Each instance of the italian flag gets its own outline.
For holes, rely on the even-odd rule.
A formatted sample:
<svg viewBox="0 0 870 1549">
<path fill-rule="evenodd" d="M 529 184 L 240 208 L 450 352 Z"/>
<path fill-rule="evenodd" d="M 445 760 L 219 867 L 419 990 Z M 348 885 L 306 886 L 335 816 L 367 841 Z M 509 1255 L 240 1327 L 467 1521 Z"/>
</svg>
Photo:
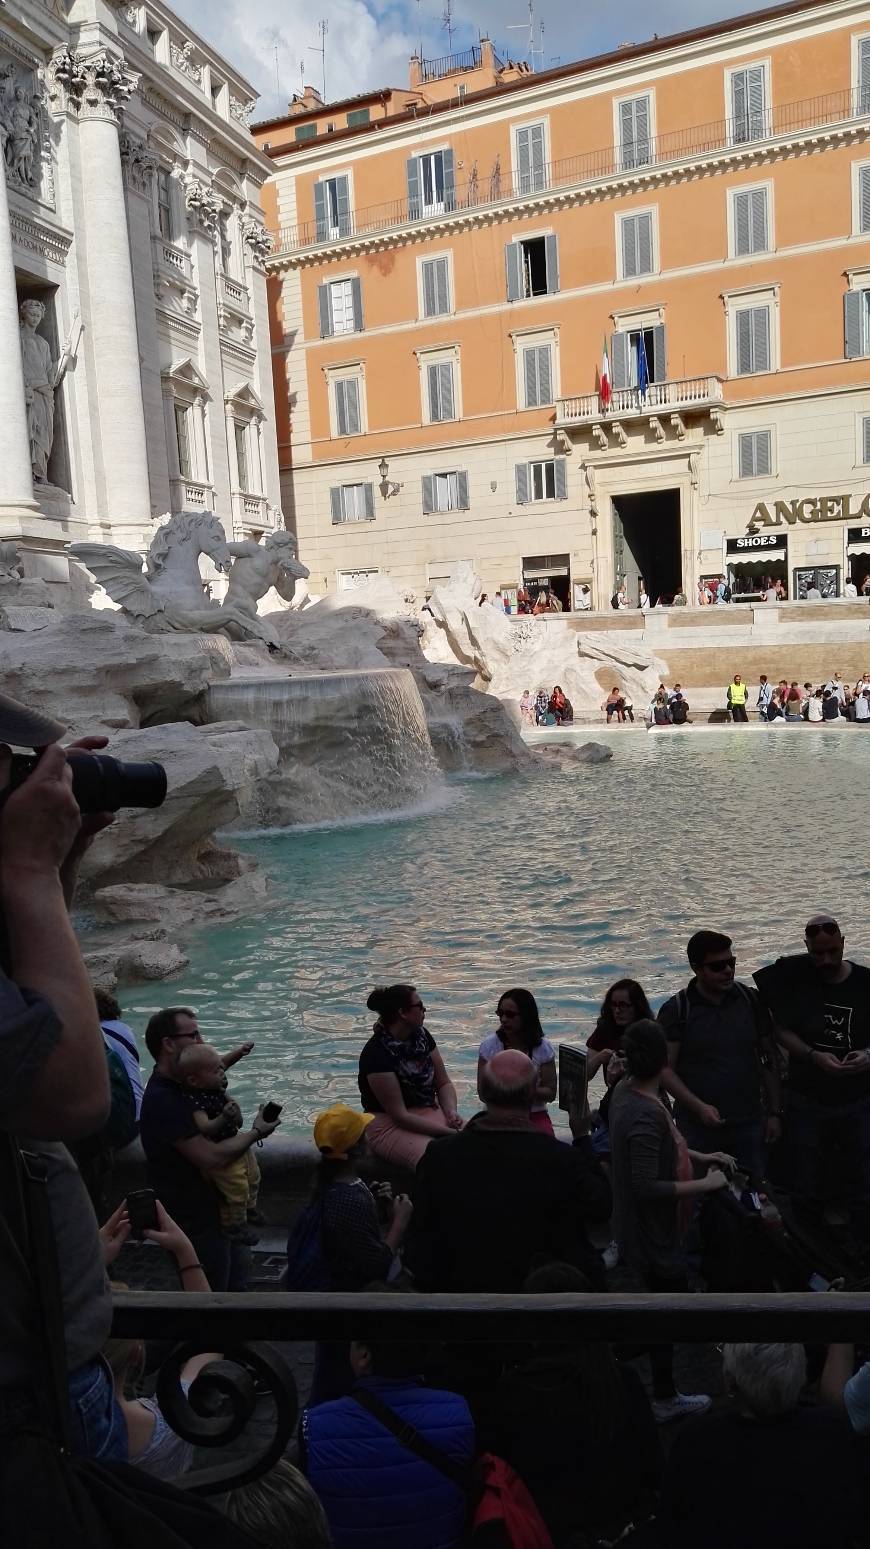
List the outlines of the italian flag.
<svg viewBox="0 0 870 1549">
<path fill-rule="evenodd" d="M 606 337 L 603 344 L 602 365 L 601 363 L 599 394 L 601 403 L 604 409 L 608 408 L 612 395 L 609 358 L 608 354 Z"/>
</svg>

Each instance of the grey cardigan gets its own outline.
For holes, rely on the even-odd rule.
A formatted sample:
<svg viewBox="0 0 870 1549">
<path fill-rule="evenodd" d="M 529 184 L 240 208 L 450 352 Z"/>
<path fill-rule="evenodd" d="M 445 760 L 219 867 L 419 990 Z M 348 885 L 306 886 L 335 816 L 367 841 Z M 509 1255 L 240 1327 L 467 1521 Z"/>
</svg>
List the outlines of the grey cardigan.
<svg viewBox="0 0 870 1549">
<path fill-rule="evenodd" d="M 642 1275 L 650 1272 L 672 1278 L 685 1272 L 675 1187 L 677 1176 L 677 1151 L 668 1117 L 662 1106 L 637 1092 L 630 1079 L 622 1079 L 614 1089 L 608 1119 L 610 1133 L 615 1232 L 624 1263 Z"/>
</svg>

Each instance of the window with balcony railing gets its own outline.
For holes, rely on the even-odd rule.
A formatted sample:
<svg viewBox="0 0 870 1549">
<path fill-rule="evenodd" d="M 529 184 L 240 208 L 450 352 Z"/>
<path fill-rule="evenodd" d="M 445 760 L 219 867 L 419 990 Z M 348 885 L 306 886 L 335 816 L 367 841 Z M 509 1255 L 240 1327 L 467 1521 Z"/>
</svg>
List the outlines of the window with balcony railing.
<svg viewBox="0 0 870 1549">
<path fill-rule="evenodd" d="M 741 144 L 764 138 L 767 132 L 767 94 L 765 65 L 759 64 L 732 71 L 730 79 L 730 88 L 732 131 L 732 143 Z"/>
</svg>

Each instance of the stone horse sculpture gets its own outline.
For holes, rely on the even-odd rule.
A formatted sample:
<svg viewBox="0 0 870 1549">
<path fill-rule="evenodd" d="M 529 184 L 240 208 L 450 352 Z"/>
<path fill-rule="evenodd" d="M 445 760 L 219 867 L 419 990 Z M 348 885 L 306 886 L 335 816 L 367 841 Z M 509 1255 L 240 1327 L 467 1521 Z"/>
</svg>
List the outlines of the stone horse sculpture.
<svg viewBox="0 0 870 1549">
<path fill-rule="evenodd" d="M 234 605 L 220 606 L 205 595 L 198 557 L 205 553 L 222 573 L 230 570 L 233 555 L 220 522 L 213 512 L 182 511 L 170 517 L 157 531 L 146 557 L 144 571 L 141 555 L 117 547 L 86 542 L 69 544 L 68 552 L 81 562 L 122 610 L 151 632 L 177 631 L 222 633 L 235 640 L 257 640 L 274 647 L 278 643 L 273 629 L 257 618 L 256 613 Z"/>
</svg>

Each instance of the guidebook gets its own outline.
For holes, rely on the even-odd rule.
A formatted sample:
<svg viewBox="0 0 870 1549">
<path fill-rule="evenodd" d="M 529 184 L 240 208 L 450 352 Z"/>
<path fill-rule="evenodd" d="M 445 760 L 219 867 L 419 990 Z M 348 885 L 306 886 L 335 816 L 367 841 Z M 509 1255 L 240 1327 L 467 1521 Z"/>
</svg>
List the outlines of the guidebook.
<svg viewBox="0 0 870 1549">
<path fill-rule="evenodd" d="M 587 1050 L 559 1044 L 558 1049 L 558 1105 L 560 1109 L 566 1111 L 575 1106 L 582 1109 L 585 1103 L 587 1090 Z"/>
</svg>

